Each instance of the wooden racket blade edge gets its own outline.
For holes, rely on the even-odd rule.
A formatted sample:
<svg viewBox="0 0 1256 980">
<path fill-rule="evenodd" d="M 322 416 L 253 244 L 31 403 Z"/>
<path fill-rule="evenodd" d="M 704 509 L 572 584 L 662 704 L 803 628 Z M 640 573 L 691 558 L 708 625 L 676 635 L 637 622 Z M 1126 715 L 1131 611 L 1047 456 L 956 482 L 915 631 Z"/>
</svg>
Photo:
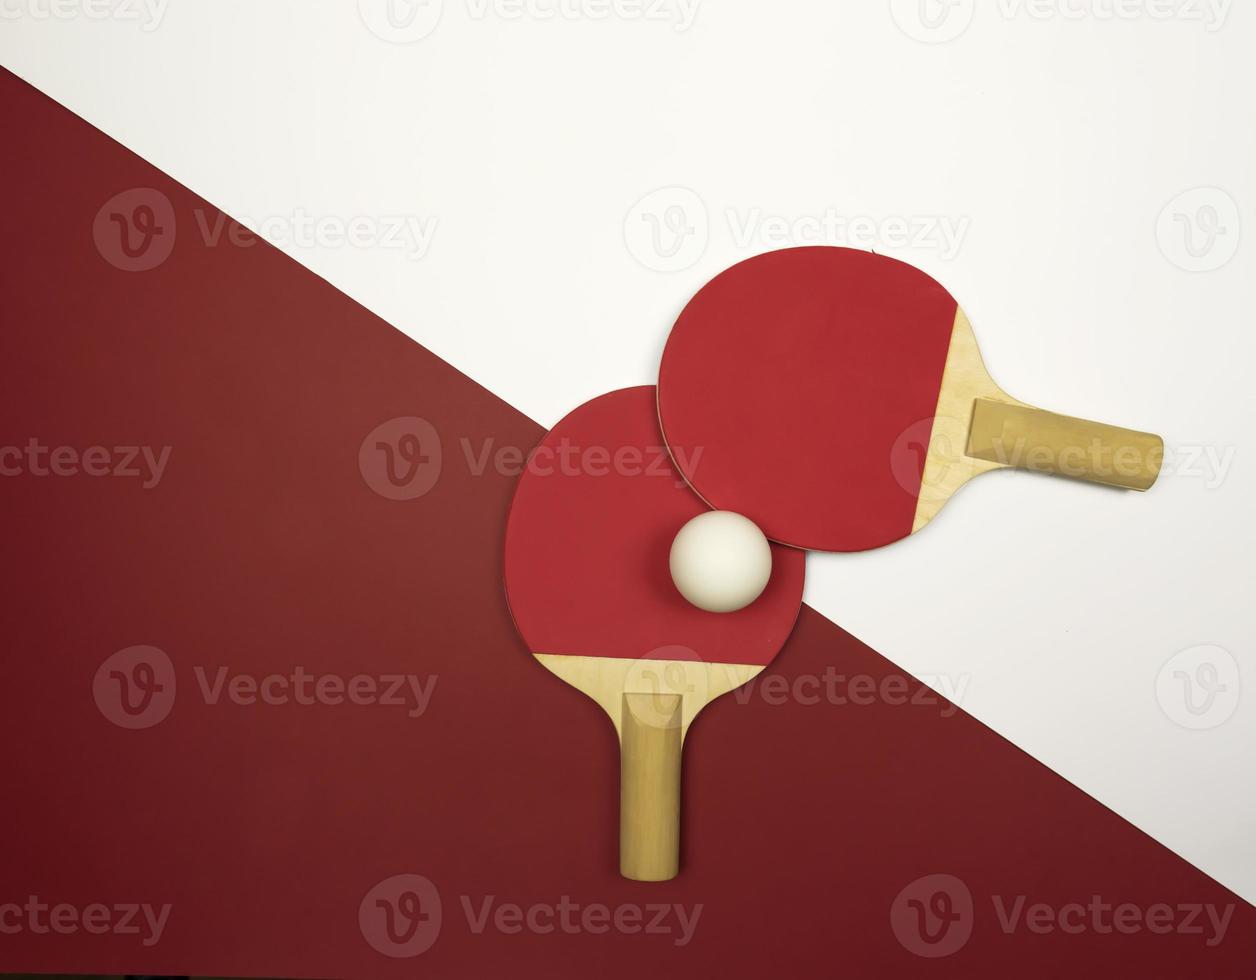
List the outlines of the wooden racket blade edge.
<svg viewBox="0 0 1256 980">
<path fill-rule="evenodd" d="M 765 669 L 764 665 L 733 664 L 698 661 L 628 659 L 574 655 L 534 653 L 534 657 L 549 671 L 599 704 L 610 718 L 622 739 L 623 694 L 681 695 L 682 700 L 681 734 L 683 738 L 693 720 L 705 705 L 751 680 Z"/>
<path fill-rule="evenodd" d="M 1008 396 L 993 380 L 985 368 L 970 321 L 962 309 L 958 307 L 931 429 L 912 530 L 913 535 L 932 520 L 946 503 L 959 489 L 976 476 L 994 469 L 1006 468 L 1006 464 L 969 457 L 966 453 L 974 403 L 979 398 L 1020 406 L 1024 404 Z"/>
</svg>

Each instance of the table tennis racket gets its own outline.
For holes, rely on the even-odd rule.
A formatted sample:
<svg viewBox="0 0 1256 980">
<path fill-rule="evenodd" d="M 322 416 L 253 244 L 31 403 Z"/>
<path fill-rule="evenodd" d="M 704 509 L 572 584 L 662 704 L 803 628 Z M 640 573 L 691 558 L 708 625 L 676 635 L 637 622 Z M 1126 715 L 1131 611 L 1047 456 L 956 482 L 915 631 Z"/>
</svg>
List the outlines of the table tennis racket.
<svg viewBox="0 0 1256 980">
<path fill-rule="evenodd" d="M 735 612 L 715 613 L 699 610 L 680 595 L 669 573 L 669 550 L 678 530 L 694 517 L 709 511 L 674 468 L 658 429 L 655 388 L 650 386 L 615 391 L 590 401 L 562 419 L 531 454 L 510 506 L 505 539 L 504 582 L 511 615 L 527 646 L 541 664 L 601 705 L 620 734 L 621 766 L 620 871 L 630 879 L 653 881 L 674 878 L 679 864 L 680 765 L 684 737 L 696 714 L 710 701 L 755 677 L 774 657 L 790 633 L 800 610 L 805 554 L 800 551 L 772 544 L 772 572 L 764 590 L 753 603 Z"/>
<path fill-rule="evenodd" d="M 984 367 L 969 320 L 951 295 L 926 273 L 895 259 L 848 248 L 818 246 L 777 250 L 739 263 L 708 282 L 683 309 L 667 340 L 659 375 L 659 416 L 666 442 L 703 447 L 700 469 L 678 460 L 687 481 L 712 507 L 745 514 L 772 540 L 814 550 L 848 552 L 880 547 L 920 530 L 961 486 L 978 474 L 1008 466 L 1042 471 L 1142 491 L 1154 484 L 1163 459 L 1163 441 L 1157 436 L 1046 412 L 1009 397 L 991 378 Z"/>
</svg>

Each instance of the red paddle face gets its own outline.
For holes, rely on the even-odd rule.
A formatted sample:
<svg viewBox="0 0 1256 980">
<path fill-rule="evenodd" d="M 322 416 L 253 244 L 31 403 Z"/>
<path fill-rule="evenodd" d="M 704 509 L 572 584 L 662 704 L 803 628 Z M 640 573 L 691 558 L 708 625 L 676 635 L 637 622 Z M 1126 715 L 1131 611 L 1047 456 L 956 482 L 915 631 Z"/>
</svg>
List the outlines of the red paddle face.
<svg viewBox="0 0 1256 980">
<path fill-rule="evenodd" d="M 731 267 L 702 288 L 681 313 L 667 342 L 660 371 L 658 412 L 669 445 L 703 446 L 699 467 L 677 458 L 687 480 L 713 508 L 738 511 L 757 523 L 769 538 L 798 547 L 827 551 L 858 551 L 887 544 L 911 533 L 925 460 L 923 445 L 903 454 L 903 434 L 934 415 L 958 305 L 945 289 L 925 273 L 897 260 L 846 248 L 810 247 L 770 252 Z"/>
<path fill-rule="evenodd" d="M 671 580 L 668 558 L 673 537 L 688 520 L 708 510 L 672 466 L 658 428 L 654 387 L 637 387 L 606 394 L 578 408 L 560 422 L 533 453 L 517 488 L 508 519 L 505 549 L 505 586 L 514 622 L 533 653 L 626 659 L 683 660 L 766 666 L 788 637 L 800 609 L 805 554 L 773 544 L 773 574 L 763 594 L 748 607 L 733 613 L 708 613 L 693 607 L 680 594 Z"/>
</svg>

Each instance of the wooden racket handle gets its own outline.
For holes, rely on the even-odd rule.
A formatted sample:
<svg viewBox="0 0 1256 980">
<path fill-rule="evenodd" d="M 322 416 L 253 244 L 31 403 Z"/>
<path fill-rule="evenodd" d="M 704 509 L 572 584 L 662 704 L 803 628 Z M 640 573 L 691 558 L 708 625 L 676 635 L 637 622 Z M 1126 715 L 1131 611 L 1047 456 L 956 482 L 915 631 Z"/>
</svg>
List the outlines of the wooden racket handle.
<svg viewBox="0 0 1256 980">
<path fill-rule="evenodd" d="M 626 878 L 643 881 L 663 881 L 675 877 L 679 867 L 679 835 L 682 741 L 682 696 L 675 694 L 624 693 L 623 699 L 621 746 L 620 872 Z"/>
<path fill-rule="evenodd" d="M 966 452 L 968 456 L 1013 467 L 1056 474 L 1127 489 L 1145 491 L 1155 483 L 1163 462 L 1164 444 L 1159 436 L 1061 415 L 1023 405 L 978 398 L 974 405 Z"/>
</svg>

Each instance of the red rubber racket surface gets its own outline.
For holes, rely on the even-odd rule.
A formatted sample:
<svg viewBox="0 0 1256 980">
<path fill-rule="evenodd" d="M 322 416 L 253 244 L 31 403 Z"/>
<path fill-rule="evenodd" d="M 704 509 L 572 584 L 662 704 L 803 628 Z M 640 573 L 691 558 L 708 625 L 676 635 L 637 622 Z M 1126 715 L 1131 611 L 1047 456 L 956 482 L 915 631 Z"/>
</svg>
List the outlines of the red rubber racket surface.
<svg viewBox="0 0 1256 980">
<path fill-rule="evenodd" d="M 714 663 L 767 665 L 787 638 L 800 611 L 805 553 L 773 544 L 773 573 L 765 591 L 753 604 L 735 613 L 713 614 L 694 608 L 675 590 L 667 560 L 674 535 L 688 520 L 709 508 L 690 490 L 672 464 L 658 428 L 655 387 L 647 386 L 616 391 L 588 402 L 561 420 L 533 453 L 517 487 L 508 519 L 505 548 L 505 587 L 515 624 L 533 653 L 637 659 L 696 660 Z"/>
<path fill-rule="evenodd" d="M 668 444 L 703 447 L 698 468 L 681 465 L 687 480 L 712 507 L 740 512 L 756 522 L 771 539 L 815 551 L 856 551 L 883 545 L 912 533 L 925 453 L 902 444 L 912 426 L 934 415 L 958 304 L 940 284 L 911 265 L 867 252 L 836 247 L 807 247 L 770 252 L 735 265 L 704 286 L 683 310 L 667 342 L 660 370 L 658 411 Z"/>
</svg>

